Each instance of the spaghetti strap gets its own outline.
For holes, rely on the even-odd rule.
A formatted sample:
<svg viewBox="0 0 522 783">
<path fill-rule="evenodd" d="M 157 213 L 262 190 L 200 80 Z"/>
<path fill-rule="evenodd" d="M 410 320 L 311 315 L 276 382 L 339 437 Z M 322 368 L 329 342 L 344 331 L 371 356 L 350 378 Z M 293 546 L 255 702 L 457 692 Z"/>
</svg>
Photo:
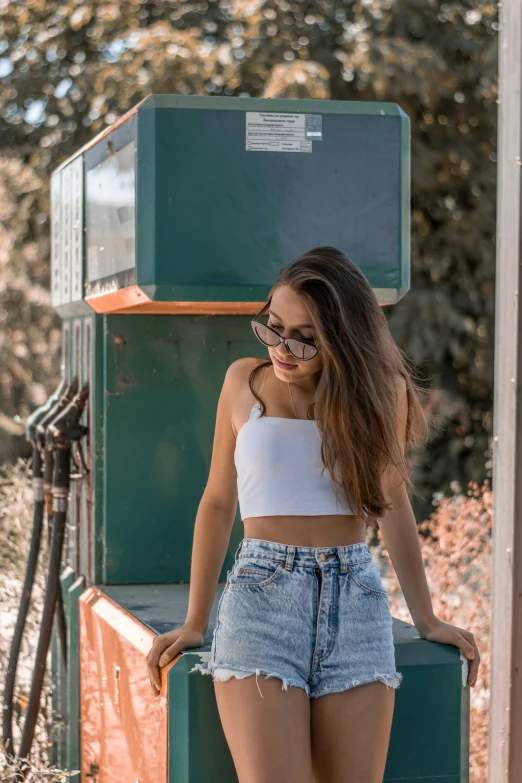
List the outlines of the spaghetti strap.
<svg viewBox="0 0 522 783">
<path fill-rule="evenodd" d="M 257 399 L 250 410 L 249 420 L 253 418 L 259 418 L 261 415 L 261 407 L 260 403 Z M 263 390 L 268 371 L 269 371 L 270 367 L 267 367 L 263 377 L 263 379 L 259 393 L 260 395 Z"/>
<path fill-rule="evenodd" d="M 258 418 L 261 416 L 261 409 L 259 401 L 256 400 L 250 411 L 249 420 L 253 419 Z"/>
</svg>

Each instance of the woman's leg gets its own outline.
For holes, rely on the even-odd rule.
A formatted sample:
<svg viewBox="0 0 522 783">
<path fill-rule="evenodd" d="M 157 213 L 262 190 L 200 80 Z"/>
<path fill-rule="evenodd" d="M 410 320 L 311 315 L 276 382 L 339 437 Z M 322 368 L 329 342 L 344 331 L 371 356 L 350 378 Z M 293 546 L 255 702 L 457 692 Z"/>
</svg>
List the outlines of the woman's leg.
<svg viewBox="0 0 522 783">
<path fill-rule="evenodd" d="M 218 709 L 225 736 L 235 765 L 239 783 L 312 783 L 310 735 L 310 703 L 305 690 L 291 685 L 287 690 L 282 690 L 282 681 L 275 677 L 267 679 L 262 675 L 252 675 L 242 679 L 232 678 L 226 681 L 215 681 L 214 685 Z"/>
<path fill-rule="evenodd" d="M 349 690 L 325 695 L 311 700 L 311 721 L 312 763 L 315 783 L 382 783 L 388 749 L 395 698 L 395 690 L 378 681 L 354 687 Z"/>
</svg>

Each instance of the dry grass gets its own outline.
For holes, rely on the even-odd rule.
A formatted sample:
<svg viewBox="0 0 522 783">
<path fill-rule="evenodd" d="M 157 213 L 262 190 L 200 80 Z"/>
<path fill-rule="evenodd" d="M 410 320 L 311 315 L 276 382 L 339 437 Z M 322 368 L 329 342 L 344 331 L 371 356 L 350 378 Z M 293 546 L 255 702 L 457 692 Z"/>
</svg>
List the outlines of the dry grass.
<svg viewBox="0 0 522 783">
<path fill-rule="evenodd" d="M 482 487 L 470 483 L 467 495 L 457 494 L 453 497 L 440 499 L 437 507 L 428 520 L 419 525 L 423 555 L 435 612 L 440 619 L 473 631 L 481 654 L 481 667 L 475 687 L 471 689 L 471 783 L 487 783 L 487 735 L 489 692 L 489 648 L 491 536 L 493 494 L 487 481 Z M 32 519 L 32 493 L 29 469 L 25 461 L 19 460 L 15 467 L 0 479 L 0 652 L 0 687 L 2 691 L 13 624 L 15 619 L 28 550 Z M 30 614 L 18 671 L 15 704 L 15 749 L 19 746 L 33 663 L 34 644 L 43 600 L 47 562 L 46 536 L 44 536 Z M 52 714 L 50 664 L 49 659 L 27 780 L 31 783 L 62 783 L 70 773 L 51 767 L 50 759 L 53 729 L 60 717 Z M 411 619 L 379 533 L 376 554 L 388 559 L 387 583 L 393 616 L 411 623 Z M 16 766 L 7 764 L 3 753 L 0 757 L 0 775 L 2 781 L 14 780 Z"/>
</svg>

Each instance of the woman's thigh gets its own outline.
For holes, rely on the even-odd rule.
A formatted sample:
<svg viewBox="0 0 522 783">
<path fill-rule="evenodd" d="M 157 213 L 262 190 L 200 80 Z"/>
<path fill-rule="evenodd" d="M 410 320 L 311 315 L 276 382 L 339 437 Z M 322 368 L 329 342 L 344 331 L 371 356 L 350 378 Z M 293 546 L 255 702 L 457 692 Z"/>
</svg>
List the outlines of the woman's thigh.
<svg viewBox="0 0 522 783">
<path fill-rule="evenodd" d="M 345 691 L 330 694 L 311 700 L 311 734 L 313 778 L 314 783 L 382 783 L 388 750 L 395 698 L 395 690 L 379 681 L 354 687 Z"/>
<path fill-rule="evenodd" d="M 226 681 L 214 681 L 216 700 L 223 729 L 234 763 L 239 783 L 312 783 L 310 732 L 310 702 L 304 689 L 292 686 L 286 690 L 282 690 L 282 681 L 277 678 L 265 679 L 264 675 L 253 675 L 241 679 L 233 678 Z M 261 697 L 258 687 L 263 691 Z"/>
</svg>

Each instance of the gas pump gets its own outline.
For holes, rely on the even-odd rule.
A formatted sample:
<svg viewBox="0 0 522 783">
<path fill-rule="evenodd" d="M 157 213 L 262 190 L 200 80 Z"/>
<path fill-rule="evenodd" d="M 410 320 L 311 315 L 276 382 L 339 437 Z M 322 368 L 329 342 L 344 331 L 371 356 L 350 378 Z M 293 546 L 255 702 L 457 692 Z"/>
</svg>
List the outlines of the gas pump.
<svg viewBox="0 0 522 783">
<path fill-rule="evenodd" d="M 52 175 L 52 302 L 63 319 L 64 376 L 90 385 L 84 420 L 88 434 L 85 475 L 71 489 L 68 542 L 60 581 L 66 620 L 67 668 L 62 660 L 58 622 L 52 638 L 54 708 L 63 719 L 53 747 L 54 762 L 68 769 L 81 769 L 81 781 L 231 783 L 237 779 L 220 724 L 211 679 L 188 674 L 195 661 L 208 657 L 218 601 L 243 533 L 239 516 L 235 520 L 203 648 L 186 650 L 164 670 L 160 698 L 151 696 L 145 660 L 154 636 L 183 623 L 187 607 L 193 525 L 208 473 L 217 401 L 227 366 L 235 359 L 260 353 L 248 321 L 261 307 L 280 268 L 302 252 L 318 245 L 338 246 L 362 268 L 382 306 L 396 304 L 410 289 L 410 119 L 392 103 L 151 95 L 61 165 Z M 395 620 L 396 666 L 404 675 L 397 697 L 385 779 L 467 781 L 469 689 L 465 684 L 467 665 L 456 648 L 421 640 L 414 626 Z"/>
<path fill-rule="evenodd" d="M 62 664 L 67 667 L 66 623 L 59 581 L 71 475 L 70 470 L 73 444 L 81 454 L 80 440 L 86 433 L 86 428 L 79 423 L 88 394 L 88 383 L 78 392 L 78 379 L 74 378 L 69 386 L 62 380 L 58 389 L 45 406 L 36 411 L 28 422 L 26 432 L 33 445 L 33 483 L 35 504 L 30 549 L 19 610 L 10 652 L 3 699 L 3 743 L 7 754 L 23 759 L 28 757 L 33 740 L 54 617 L 61 646 Z M 32 680 L 19 751 L 14 749 L 12 725 L 14 685 L 21 643 L 28 611 L 40 546 L 44 512 L 44 501 L 48 512 L 47 526 L 50 555 L 48 575 Z M 25 779 L 28 768 L 18 765 L 17 780 Z"/>
</svg>

